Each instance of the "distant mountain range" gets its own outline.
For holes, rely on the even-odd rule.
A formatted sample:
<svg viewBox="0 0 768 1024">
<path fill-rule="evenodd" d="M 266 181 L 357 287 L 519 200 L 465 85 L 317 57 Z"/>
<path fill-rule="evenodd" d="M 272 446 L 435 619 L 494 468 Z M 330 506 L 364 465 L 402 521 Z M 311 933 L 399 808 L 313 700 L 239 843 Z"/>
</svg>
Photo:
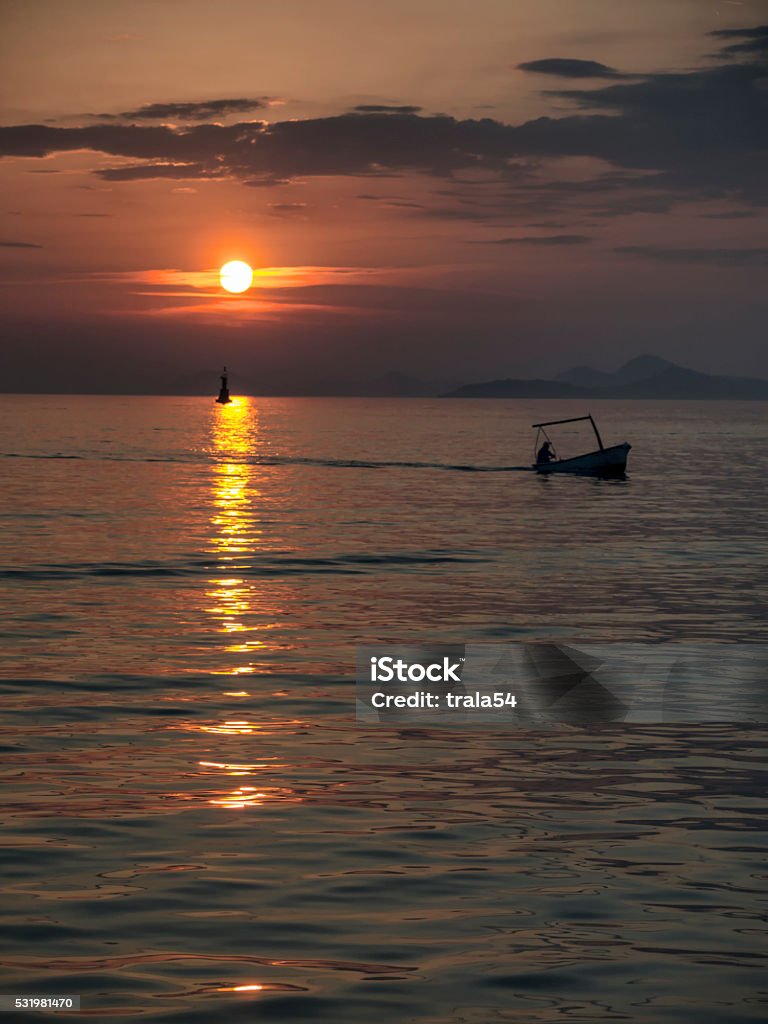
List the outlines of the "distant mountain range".
<svg viewBox="0 0 768 1024">
<path fill-rule="evenodd" d="M 451 398 L 579 398 L 698 400 L 768 400 L 768 380 L 704 374 L 653 355 L 643 355 L 630 360 L 614 373 L 608 373 L 585 366 L 579 366 L 560 374 L 552 380 L 540 379 L 501 379 L 465 385 L 442 395 Z"/>
<path fill-rule="evenodd" d="M 234 394 L 277 396 L 401 397 L 576 399 L 633 399 L 768 400 L 768 380 L 704 374 L 653 355 L 642 355 L 631 360 L 612 374 L 586 366 L 577 366 L 550 379 L 497 379 L 460 386 L 457 380 L 415 377 L 395 370 L 373 378 L 343 380 L 315 379 L 303 386 L 298 386 L 290 373 L 254 380 L 247 372 L 231 374 L 230 383 Z M 168 394 L 215 394 L 219 383 L 216 372 L 209 369 L 179 376 L 168 373 L 158 373 Z"/>
</svg>

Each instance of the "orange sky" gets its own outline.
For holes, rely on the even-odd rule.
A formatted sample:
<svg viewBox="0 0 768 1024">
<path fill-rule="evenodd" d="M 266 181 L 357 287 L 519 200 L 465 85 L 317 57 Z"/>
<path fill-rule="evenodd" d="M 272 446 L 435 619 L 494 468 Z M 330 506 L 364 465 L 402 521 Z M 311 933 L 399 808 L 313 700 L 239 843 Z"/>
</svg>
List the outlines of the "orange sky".
<svg viewBox="0 0 768 1024">
<path fill-rule="evenodd" d="M 552 372 L 585 360 L 609 367 L 647 350 L 705 369 L 768 374 L 764 343 L 767 192 L 765 38 L 755 27 L 768 21 L 767 3 L 704 4 L 697 0 L 491 0 L 386 4 L 231 1 L 225 10 L 205 2 L 32 2 L 2 3 L 2 77 L 0 282 L 8 331 L 3 361 L 22 386 L 31 386 L 46 370 L 73 383 L 87 362 L 94 386 L 114 373 L 127 374 L 136 390 L 161 367 L 174 390 L 226 360 L 279 386 L 312 390 L 312 381 L 351 380 L 397 369 L 447 381 Z M 245 259 L 256 269 L 255 286 L 246 296 L 226 296 L 217 285 L 216 270 L 227 259 Z"/>
</svg>

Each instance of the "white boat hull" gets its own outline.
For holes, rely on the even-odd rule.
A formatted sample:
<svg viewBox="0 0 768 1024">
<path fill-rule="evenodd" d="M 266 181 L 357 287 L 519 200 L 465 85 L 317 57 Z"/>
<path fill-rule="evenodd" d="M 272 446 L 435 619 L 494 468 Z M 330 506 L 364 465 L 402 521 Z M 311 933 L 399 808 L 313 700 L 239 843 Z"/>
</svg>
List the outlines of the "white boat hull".
<svg viewBox="0 0 768 1024">
<path fill-rule="evenodd" d="M 535 471 L 542 474 L 567 473 L 581 475 L 622 477 L 625 473 L 628 454 L 631 446 L 628 442 L 571 458 L 533 465 Z"/>
</svg>

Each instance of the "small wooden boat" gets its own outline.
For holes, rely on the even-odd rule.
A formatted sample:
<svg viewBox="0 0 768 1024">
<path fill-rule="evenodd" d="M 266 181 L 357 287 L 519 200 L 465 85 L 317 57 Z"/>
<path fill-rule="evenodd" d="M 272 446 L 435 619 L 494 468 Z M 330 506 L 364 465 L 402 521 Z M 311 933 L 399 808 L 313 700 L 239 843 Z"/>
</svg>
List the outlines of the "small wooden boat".
<svg viewBox="0 0 768 1024">
<path fill-rule="evenodd" d="M 591 415 L 555 421 L 550 421 L 533 425 L 537 432 L 534 450 L 537 450 L 539 437 L 543 434 L 547 443 L 538 450 L 537 459 L 532 468 L 538 473 L 545 474 L 562 473 L 606 477 L 621 477 L 625 476 L 627 459 L 631 446 L 626 442 L 606 448 L 603 444 L 600 434 Z M 599 446 L 598 450 L 568 458 L 558 458 L 544 427 L 582 421 L 589 421 L 593 429 Z M 548 457 L 550 449 L 553 457 Z"/>
</svg>

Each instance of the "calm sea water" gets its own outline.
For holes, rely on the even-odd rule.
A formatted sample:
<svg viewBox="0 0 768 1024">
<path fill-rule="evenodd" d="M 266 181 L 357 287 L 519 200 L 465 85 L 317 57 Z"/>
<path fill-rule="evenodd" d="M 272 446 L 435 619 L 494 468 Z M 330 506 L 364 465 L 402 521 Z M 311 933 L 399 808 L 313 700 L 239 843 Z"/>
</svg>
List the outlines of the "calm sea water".
<svg viewBox="0 0 768 1024">
<path fill-rule="evenodd" d="M 594 403 L 605 442 L 632 441 L 628 480 L 544 479 L 503 469 L 531 461 L 532 421 L 582 413 L 568 402 L 286 399 L 243 399 L 224 409 L 198 398 L 0 397 L 3 750 L 5 781 L 1 988 L 5 993 L 80 994 L 91 1018 L 178 1022 L 305 1020 L 484 1024 L 497 1021 L 747 1022 L 765 1018 L 765 732 L 736 725 L 568 727 L 538 734 L 360 727 L 354 723 L 354 646 L 380 641 L 626 640 L 765 641 L 768 579 L 768 411 L 763 403 Z M 562 447 L 592 447 L 573 435 Z"/>
</svg>

